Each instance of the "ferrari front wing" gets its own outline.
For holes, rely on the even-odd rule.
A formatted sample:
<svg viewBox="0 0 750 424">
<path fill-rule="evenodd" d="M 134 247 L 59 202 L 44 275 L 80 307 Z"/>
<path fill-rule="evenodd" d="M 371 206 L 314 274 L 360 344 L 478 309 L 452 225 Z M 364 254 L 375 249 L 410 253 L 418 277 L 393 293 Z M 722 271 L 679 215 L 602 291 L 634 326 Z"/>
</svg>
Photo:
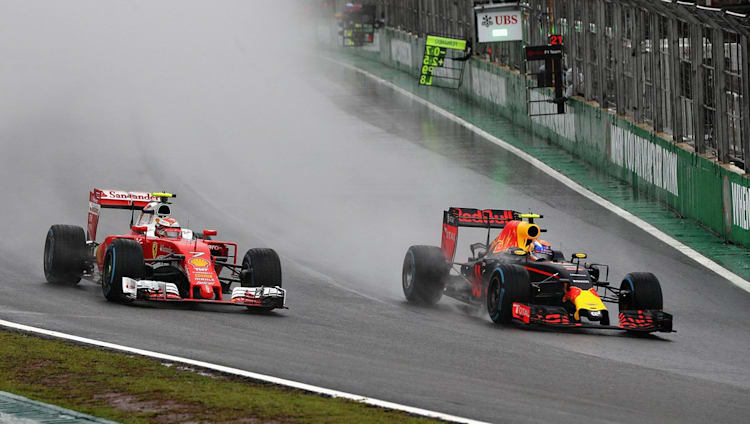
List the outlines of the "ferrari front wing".
<svg viewBox="0 0 750 424">
<path fill-rule="evenodd" d="M 658 310 L 624 310 L 619 312 L 619 325 L 603 325 L 576 321 L 565 308 L 558 306 L 537 305 L 517 302 L 513 302 L 512 311 L 513 322 L 521 325 L 572 328 L 585 328 L 619 330 L 642 332 L 673 332 L 673 318 L 671 314 Z"/>
<path fill-rule="evenodd" d="M 199 299 L 193 299 L 181 297 L 177 286 L 173 283 L 149 280 L 138 280 L 122 277 L 123 294 L 131 300 L 159 301 L 161 302 L 204 303 L 230 305 L 269 310 L 278 308 L 286 309 L 286 290 L 279 287 L 237 287 L 232 290 L 231 300 Z"/>
</svg>

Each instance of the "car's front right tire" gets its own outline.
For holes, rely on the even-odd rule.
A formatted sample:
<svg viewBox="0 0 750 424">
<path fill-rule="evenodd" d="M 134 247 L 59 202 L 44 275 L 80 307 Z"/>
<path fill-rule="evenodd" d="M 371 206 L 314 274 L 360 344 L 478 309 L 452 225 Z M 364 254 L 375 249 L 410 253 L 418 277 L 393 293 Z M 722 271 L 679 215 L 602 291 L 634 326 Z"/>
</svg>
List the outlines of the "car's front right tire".
<svg viewBox="0 0 750 424">
<path fill-rule="evenodd" d="M 242 287 L 257 287 L 264 286 L 269 287 L 282 286 L 282 275 L 280 259 L 278 255 L 273 249 L 267 248 L 252 248 L 247 251 L 243 259 L 240 277 Z"/>
<path fill-rule="evenodd" d="M 645 272 L 633 272 L 626 275 L 621 283 L 620 289 L 621 293 L 618 306 L 620 310 L 663 310 L 663 298 L 660 283 L 653 273 Z"/>
</svg>

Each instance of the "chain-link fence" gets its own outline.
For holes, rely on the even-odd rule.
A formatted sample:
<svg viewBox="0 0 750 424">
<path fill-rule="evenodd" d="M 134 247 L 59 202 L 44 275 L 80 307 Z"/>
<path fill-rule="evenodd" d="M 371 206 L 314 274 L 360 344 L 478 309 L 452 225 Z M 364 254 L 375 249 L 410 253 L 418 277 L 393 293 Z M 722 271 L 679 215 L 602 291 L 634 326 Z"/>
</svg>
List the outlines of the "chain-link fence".
<svg viewBox="0 0 750 424">
<path fill-rule="evenodd" d="M 523 71 L 523 45 L 545 44 L 549 34 L 563 34 L 565 42 L 564 66 L 572 69 L 574 94 L 620 115 L 626 116 L 693 149 L 699 153 L 725 163 L 731 162 L 748 172 L 750 165 L 745 155 L 750 153 L 750 103 L 748 67 L 748 37 L 750 33 L 750 17 L 740 13 L 702 6 L 683 1 L 650 0 L 521 0 L 525 41 L 477 44 L 475 39 L 474 0 L 366 0 L 362 3 L 377 5 L 378 16 L 387 26 L 422 36 L 428 33 L 450 34 L 473 40 L 474 54 L 513 70 Z M 345 2 L 339 1 L 337 7 L 343 9 Z"/>
</svg>

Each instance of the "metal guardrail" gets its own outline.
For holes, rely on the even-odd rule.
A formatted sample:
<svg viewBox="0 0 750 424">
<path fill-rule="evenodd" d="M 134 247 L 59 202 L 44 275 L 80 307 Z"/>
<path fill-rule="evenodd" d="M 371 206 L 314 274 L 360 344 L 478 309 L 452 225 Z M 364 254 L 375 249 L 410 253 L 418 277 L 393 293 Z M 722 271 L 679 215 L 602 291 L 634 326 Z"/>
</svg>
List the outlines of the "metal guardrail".
<svg viewBox="0 0 750 424">
<path fill-rule="evenodd" d="M 748 39 L 750 35 L 750 17 L 740 13 L 696 5 L 691 2 L 671 0 L 525 0 L 520 2 L 523 12 L 524 42 L 474 44 L 474 53 L 501 65 L 521 71 L 523 66 L 523 45 L 545 44 L 549 33 L 564 35 L 566 49 L 563 61 L 567 68 L 572 68 L 574 94 L 663 134 L 705 156 L 726 164 L 732 162 L 746 172 L 750 172 L 750 89 Z M 474 0 L 365 0 L 361 3 L 377 5 L 378 15 L 389 26 L 422 36 L 432 32 L 474 38 Z M 345 0 L 336 0 L 336 9 L 343 10 Z"/>
</svg>

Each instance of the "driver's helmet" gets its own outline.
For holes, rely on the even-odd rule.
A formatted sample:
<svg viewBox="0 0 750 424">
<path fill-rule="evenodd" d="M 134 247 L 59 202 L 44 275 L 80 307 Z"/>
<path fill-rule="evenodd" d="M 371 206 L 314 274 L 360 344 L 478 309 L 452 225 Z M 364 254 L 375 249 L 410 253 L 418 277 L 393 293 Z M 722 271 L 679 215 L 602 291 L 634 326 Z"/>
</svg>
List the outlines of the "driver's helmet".
<svg viewBox="0 0 750 424">
<path fill-rule="evenodd" d="M 157 217 L 155 221 L 155 234 L 157 237 L 176 238 L 181 238 L 181 229 L 179 224 L 174 218 L 164 217 Z"/>
<path fill-rule="evenodd" d="M 550 245 L 547 241 L 541 240 L 535 240 L 533 243 L 533 248 L 532 253 L 538 258 L 550 259 L 553 255 Z"/>
</svg>

